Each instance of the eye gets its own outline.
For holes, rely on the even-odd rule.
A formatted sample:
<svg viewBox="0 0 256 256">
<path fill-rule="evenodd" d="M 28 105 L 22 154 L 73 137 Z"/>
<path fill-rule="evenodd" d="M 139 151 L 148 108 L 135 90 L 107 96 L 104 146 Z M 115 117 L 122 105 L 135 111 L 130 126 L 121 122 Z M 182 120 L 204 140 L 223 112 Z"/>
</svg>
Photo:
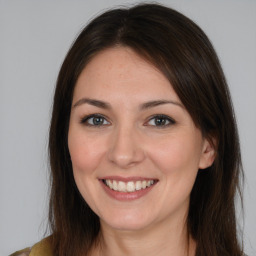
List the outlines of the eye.
<svg viewBox="0 0 256 256">
<path fill-rule="evenodd" d="M 163 128 L 170 125 L 175 124 L 175 121 L 171 118 L 165 115 L 156 115 L 152 117 L 151 117 L 147 123 L 146 125 L 153 126 L 155 126 L 159 128 Z"/>
<path fill-rule="evenodd" d="M 80 122 L 83 124 L 87 125 L 88 126 L 99 126 L 97 127 L 109 125 L 110 124 L 109 120 L 108 122 L 105 117 L 101 115 L 97 114 L 92 114 L 94 115 L 90 115 L 82 118 Z"/>
</svg>

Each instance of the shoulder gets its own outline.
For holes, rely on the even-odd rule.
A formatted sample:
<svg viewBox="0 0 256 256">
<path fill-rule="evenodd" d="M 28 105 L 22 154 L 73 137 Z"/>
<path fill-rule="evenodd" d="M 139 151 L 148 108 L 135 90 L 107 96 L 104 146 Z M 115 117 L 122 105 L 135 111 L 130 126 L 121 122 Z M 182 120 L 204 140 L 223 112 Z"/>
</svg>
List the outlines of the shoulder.
<svg viewBox="0 0 256 256">
<path fill-rule="evenodd" d="M 16 251 L 16 252 L 8 256 L 29 256 L 30 252 L 31 252 L 31 248 L 27 248 L 19 251 Z"/>
<path fill-rule="evenodd" d="M 24 249 L 20 251 L 18 251 L 10 255 L 11 256 L 54 256 L 52 251 L 51 242 L 51 237 L 47 237 L 34 245 L 33 247 Z"/>
<path fill-rule="evenodd" d="M 29 256 L 53 256 L 53 254 L 51 244 L 51 237 L 47 237 L 36 244 L 31 248 L 31 252 L 30 252 Z"/>
</svg>

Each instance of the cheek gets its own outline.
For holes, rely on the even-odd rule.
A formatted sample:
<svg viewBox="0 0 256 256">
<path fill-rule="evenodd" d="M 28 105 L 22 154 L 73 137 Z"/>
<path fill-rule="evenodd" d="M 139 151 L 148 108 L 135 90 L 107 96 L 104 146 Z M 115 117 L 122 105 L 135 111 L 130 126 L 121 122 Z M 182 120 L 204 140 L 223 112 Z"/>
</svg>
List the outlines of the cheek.
<svg viewBox="0 0 256 256">
<path fill-rule="evenodd" d="M 82 133 L 79 137 L 79 133 L 70 132 L 69 134 L 68 143 L 69 150 L 73 167 L 74 173 L 76 172 L 80 172 L 84 173 L 84 174 L 93 172 L 97 167 L 104 153 L 103 147 L 103 141 L 96 140 L 95 138 L 90 138 L 90 136 L 83 136 L 83 134 Z"/>
<path fill-rule="evenodd" d="M 164 174 L 169 175 L 175 175 L 183 176 L 183 174 L 188 175 L 191 173 L 193 176 L 195 172 L 197 172 L 201 155 L 201 137 L 196 135 L 190 135 L 186 133 L 181 135 L 179 134 L 171 136 L 162 141 L 155 143 L 155 146 L 148 150 L 149 153 L 156 166 L 158 166 Z"/>
<path fill-rule="evenodd" d="M 161 192 L 161 198 L 157 199 L 165 214 L 170 214 L 170 212 L 175 212 L 179 209 L 187 209 L 191 192 L 197 175 L 200 156 L 200 138 L 184 136 L 173 136 L 160 143 L 156 143 L 149 153 L 151 160 L 154 164 L 154 166 L 159 172 L 161 176 L 160 179 L 162 181 Z"/>
<path fill-rule="evenodd" d="M 68 145 L 72 163 L 73 171 L 74 178 L 78 189 L 84 199 L 91 208 L 96 212 L 98 212 L 97 208 L 95 196 L 97 194 L 98 182 L 96 170 L 101 163 L 103 152 L 103 145 L 102 141 L 95 140 L 92 136 L 87 136 L 82 132 L 78 131 L 74 129 L 75 130 L 70 130 L 68 138 Z"/>
</svg>

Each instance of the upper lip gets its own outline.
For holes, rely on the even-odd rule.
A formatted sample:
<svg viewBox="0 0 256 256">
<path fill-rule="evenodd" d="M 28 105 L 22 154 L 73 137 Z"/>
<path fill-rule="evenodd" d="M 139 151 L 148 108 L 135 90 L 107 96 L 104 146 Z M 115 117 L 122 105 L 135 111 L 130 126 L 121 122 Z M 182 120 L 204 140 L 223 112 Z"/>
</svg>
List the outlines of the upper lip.
<svg viewBox="0 0 256 256">
<path fill-rule="evenodd" d="M 126 182 L 133 181 L 142 181 L 147 180 L 145 181 L 152 180 L 159 180 L 155 178 L 151 178 L 138 176 L 125 177 L 119 176 L 105 176 L 98 179 L 101 180 L 113 180 Z"/>
</svg>

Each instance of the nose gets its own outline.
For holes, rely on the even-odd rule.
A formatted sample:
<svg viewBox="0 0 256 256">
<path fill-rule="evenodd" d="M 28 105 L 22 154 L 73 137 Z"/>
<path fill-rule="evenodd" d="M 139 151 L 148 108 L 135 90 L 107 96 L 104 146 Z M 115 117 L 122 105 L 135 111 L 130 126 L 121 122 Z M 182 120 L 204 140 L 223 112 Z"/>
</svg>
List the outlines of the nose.
<svg viewBox="0 0 256 256">
<path fill-rule="evenodd" d="M 143 144 L 138 133 L 134 129 L 124 128 L 120 128 L 113 132 L 113 133 L 111 137 L 111 141 L 110 146 L 108 152 L 108 160 L 112 162 L 114 164 L 123 169 L 127 169 L 143 161 L 145 157 L 145 154 L 143 148 Z"/>
</svg>

